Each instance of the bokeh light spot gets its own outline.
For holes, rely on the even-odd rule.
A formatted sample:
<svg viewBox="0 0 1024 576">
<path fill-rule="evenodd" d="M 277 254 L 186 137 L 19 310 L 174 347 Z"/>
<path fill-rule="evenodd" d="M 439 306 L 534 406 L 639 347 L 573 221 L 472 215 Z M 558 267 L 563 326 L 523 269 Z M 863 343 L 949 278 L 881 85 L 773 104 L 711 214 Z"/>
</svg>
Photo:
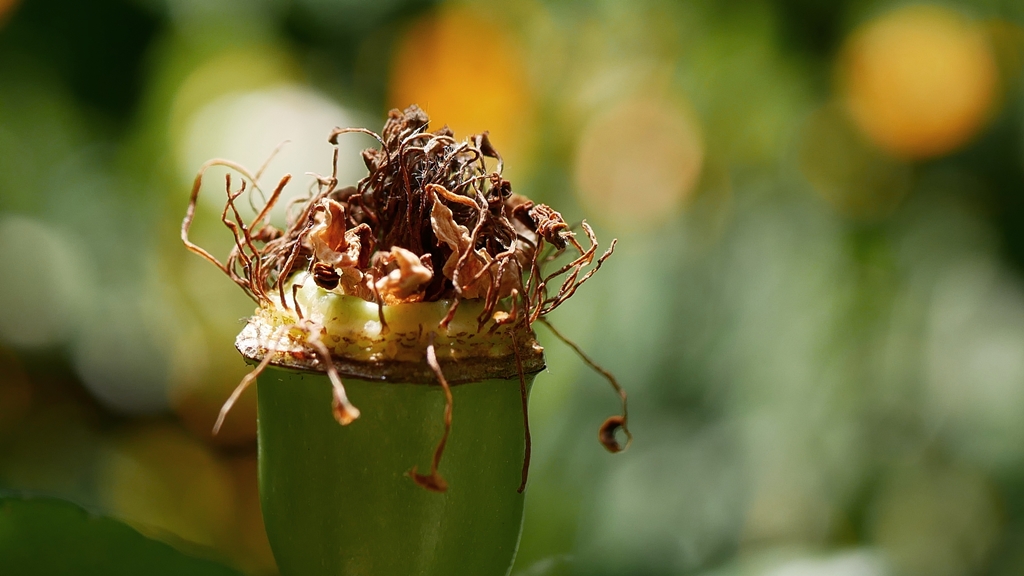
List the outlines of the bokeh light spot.
<svg viewBox="0 0 1024 576">
<path fill-rule="evenodd" d="M 111 315 L 106 322 L 98 317 L 89 322 L 74 350 L 73 359 L 76 371 L 88 390 L 105 406 L 116 411 L 129 414 L 146 414 L 159 412 L 166 408 L 168 358 L 163 352 L 161 345 L 139 318 L 137 310 L 125 310 L 108 307 L 102 313 Z"/>
<path fill-rule="evenodd" d="M 19 0 L 0 0 L 0 27 L 2 27 L 6 22 L 8 16 L 12 13 L 14 8 L 19 4 Z"/>
<path fill-rule="evenodd" d="M 948 443 L 966 460 L 992 470 L 1016 467 L 1024 455 L 1024 389 L 1024 298 L 1019 281 L 1013 275 L 1000 271 L 997 264 L 986 258 L 972 255 L 951 265 L 933 279 L 927 331 L 925 335 L 925 372 L 922 407 L 930 425 L 948 439 Z"/>
<path fill-rule="evenodd" d="M 299 66 L 290 55 L 279 47 L 270 45 L 256 45 L 221 52 L 207 59 L 193 68 L 183 80 L 169 87 L 173 97 L 166 119 L 170 144 L 175 147 L 184 138 L 191 121 L 200 109 L 218 98 L 227 94 L 249 92 L 298 83 L 301 77 Z M 172 61 L 163 64 L 172 69 L 182 65 Z"/>
<path fill-rule="evenodd" d="M 416 103 L 430 115 L 435 129 L 447 124 L 460 138 L 485 131 L 490 132 L 492 142 L 514 168 L 530 132 L 531 92 L 521 50 L 507 31 L 467 11 L 449 10 L 428 16 L 414 25 L 401 40 L 392 63 L 392 76 L 388 99 L 392 107 L 403 108 Z"/>
<path fill-rule="evenodd" d="M 193 116 L 183 140 L 179 144 L 180 168 L 183 180 L 191 182 L 200 166 L 211 158 L 228 158 L 256 173 L 277 147 L 287 141 L 274 158 L 260 184 L 268 195 L 285 172 L 293 175 L 293 181 L 285 190 L 273 213 L 274 222 L 283 226 L 285 209 L 290 198 L 306 193 L 311 178 L 306 173 L 330 174 L 332 153 L 328 140 L 331 129 L 358 125 L 353 115 L 315 91 L 301 86 L 287 85 L 263 90 L 227 94 L 207 104 Z M 355 136 L 340 139 L 339 182 L 354 184 L 365 172 L 358 151 L 370 142 Z M 200 198 L 210 208 L 219 212 L 225 201 L 223 173 L 227 170 L 218 168 L 208 172 Z M 248 202 L 239 202 L 239 207 L 245 215 Z M 236 186 L 240 183 L 236 175 Z"/>
<path fill-rule="evenodd" d="M 653 222 L 664 222 L 679 211 L 696 187 L 704 160 L 704 149 L 699 127 L 690 114 L 682 108 L 671 103 L 654 99 L 637 99 L 625 101 L 593 119 L 583 131 L 575 159 L 575 178 L 580 198 L 588 211 L 616 229 L 641 229 Z"/>
<path fill-rule="evenodd" d="M 764 571 L 756 572 L 759 576 L 885 576 L 891 572 L 880 554 L 869 549 L 842 552 L 828 556 L 810 556 L 800 557 Z"/>
<path fill-rule="evenodd" d="M 949 9 L 932 6 L 911 6 L 888 13 L 862 26 L 847 40 L 841 61 L 841 75 L 848 105 L 859 128 L 875 143 L 896 156 L 914 159 L 943 155 L 963 145 L 976 135 L 988 117 L 997 94 L 998 72 L 992 47 L 982 27 Z"/>
<path fill-rule="evenodd" d="M 75 272 L 80 270 L 81 258 L 74 254 L 69 244 L 58 231 L 39 221 L 18 216 L 0 217 L 0 305 L 0 339 L 18 347 L 38 347 L 58 343 L 75 329 L 78 319 L 78 302 L 86 288 L 81 285 L 81 277 Z"/>
</svg>

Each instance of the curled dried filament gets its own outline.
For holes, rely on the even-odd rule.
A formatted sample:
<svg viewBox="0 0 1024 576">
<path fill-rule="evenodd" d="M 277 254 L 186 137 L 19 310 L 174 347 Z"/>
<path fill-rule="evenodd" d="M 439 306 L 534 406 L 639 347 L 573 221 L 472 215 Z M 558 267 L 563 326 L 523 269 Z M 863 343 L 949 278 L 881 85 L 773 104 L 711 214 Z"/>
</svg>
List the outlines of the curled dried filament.
<svg viewBox="0 0 1024 576">
<path fill-rule="evenodd" d="M 627 449 L 632 442 L 633 437 L 628 427 L 628 409 L 627 394 L 612 374 L 594 361 L 574 342 L 559 331 L 545 318 L 539 319 L 556 337 L 567 345 L 592 369 L 603 376 L 610 384 L 619 396 L 621 400 L 622 413 L 608 418 L 599 429 L 599 439 L 604 447 L 611 453 L 616 453 Z M 625 444 L 620 444 L 615 436 L 618 429 L 622 430 L 628 439 Z"/>
<path fill-rule="evenodd" d="M 432 461 L 430 474 L 418 474 L 416 465 L 411 469 L 410 474 L 415 483 L 426 489 L 436 492 L 446 492 L 448 487 L 447 483 L 438 471 L 442 456 L 451 431 L 453 403 L 453 396 L 449 385 L 438 362 L 434 346 L 435 333 L 430 332 L 426 355 L 426 361 L 436 376 L 445 394 L 446 402 L 444 417 L 444 432 L 435 450 Z"/>
</svg>

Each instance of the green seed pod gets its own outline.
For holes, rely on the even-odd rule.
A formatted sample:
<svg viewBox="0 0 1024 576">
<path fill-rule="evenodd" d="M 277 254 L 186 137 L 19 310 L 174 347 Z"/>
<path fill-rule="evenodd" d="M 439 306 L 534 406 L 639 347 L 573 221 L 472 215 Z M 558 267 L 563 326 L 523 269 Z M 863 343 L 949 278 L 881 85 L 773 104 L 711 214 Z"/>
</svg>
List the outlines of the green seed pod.
<svg viewBox="0 0 1024 576">
<path fill-rule="evenodd" d="M 527 444 L 521 404 L 536 371 L 543 367 L 542 353 L 531 334 L 521 333 L 516 341 L 524 376 L 521 380 L 507 327 L 492 334 L 476 332 L 477 304 L 460 308 L 444 335 L 433 332 L 447 312 L 448 302 L 398 304 L 382 308 L 389 329 L 383 334 L 377 308 L 360 299 L 325 292 L 311 281 L 296 292 L 302 312 L 327 328 L 321 339 L 330 349 L 350 403 L 366 407 L 355 421 L 340 427 L 331 412 L 332 382 L 315 357 L 304 356 L 301 332 L 294 339 L 266 337 L 288 324 L 269 325 L 272 315 L 256 315 L 236 341 L 239 348 L 253 362 L 272 357 L 271 366 L 258 377 L 261 504 L 270 541 L 282 574 L 371 574 L 378 575 L 507 574 L 517 547 L 522 519 L 523 495 L 520 489 Z M 426 360 L 429 352 L 447 378 L 444 387 Z M 458 422 L 447 431 L 445 420 Z"/>
<path fill-rule="evenodd" d="M 440 494 L 422 489 L 407 478 L 410 462 L 421 462 L 433 451 L 445 402 L 439 388 L 422 385 L 386 383 L 347 379 L 346 385 L 355 403 L 376 408 L 348 427 L 340 428 L 325 408 L 330 405 L 330 384 L 321 376 L 269 369 L 259 379 L 259 432 L 261 504 L 270 543 L 282 574 L 334 574 L 424 575 L 461 574 L 502 575 L 508 572 L 517 548 L 523 515 L 523 494 L 518 491 L 524 442 L 521 413 L 509 407 L 519 400 L 518 384 L 500 379 L 453 386 L 454 405 L 468 410 L 459 414 L 438 469 L 450 489 Z"/>
</svg>

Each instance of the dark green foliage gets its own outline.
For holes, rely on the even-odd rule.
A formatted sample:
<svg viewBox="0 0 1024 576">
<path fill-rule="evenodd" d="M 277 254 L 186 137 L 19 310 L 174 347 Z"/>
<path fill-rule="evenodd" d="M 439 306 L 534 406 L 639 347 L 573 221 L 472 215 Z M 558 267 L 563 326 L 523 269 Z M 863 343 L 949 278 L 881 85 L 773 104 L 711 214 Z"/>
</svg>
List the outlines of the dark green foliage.
<svg viewBox="0 0 1024 576">
<path fill-rule="evenodd" d="M 58 576 L 69 575 L 138 576 L 239 576 L 237 571 L 211 561 L 189 557 L 164 543 L 149 539 L 122 522 L 93 514 L 69 502 L 50 498 L 0 497 L 0 574 L 15 574 L 21 576 Z"/>
</svg>

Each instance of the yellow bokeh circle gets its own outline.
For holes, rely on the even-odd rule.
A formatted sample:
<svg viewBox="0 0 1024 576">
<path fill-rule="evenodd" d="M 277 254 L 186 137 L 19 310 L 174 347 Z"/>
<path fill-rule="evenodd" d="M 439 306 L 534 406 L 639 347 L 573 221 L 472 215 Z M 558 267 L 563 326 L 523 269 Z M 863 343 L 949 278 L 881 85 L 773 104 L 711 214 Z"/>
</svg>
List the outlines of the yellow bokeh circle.
<svg viewBox="0 0 1024 576">
<path fill-rule="evenodd" d="M 461 10 L 445 10 L 427 17 L 414 24 L 403 36 L 393 57 L 388 99 L 390 107 L 402 109 L 416 103 L 430 115 L 432 129 L 446 124 L 461 138 L 488 130 L 494 145 L 506 158 L 515 158 L 522 150 L 530 130 L 531 102 L 532 97 L 522 53 L 514 38 L 503 29 L 469 11 Z"/>
<path fill-rule="evenodd" d="M 577 150 L 575 165 L 575 181 L 580 199 L 587 211 L 618 230 L 642 229 L 650 224 L 663 222 L 677 213 L 696 188 L 704 159 L 704 147 L 698 124 L 687 109 L 664 99 L 640 97 L 627 100 L 594 117 L 584 129 Z"/>
<path fill-rule="evenodd" d="M 840 71 L 846 102 L 854 121 L 866 136 L 889 153 L 901 158 L 919 159 L 943 155 L 960 147 L 977 134 L 989 116 L 997 95 L 998 71 L 992 47 L 983 27 L 954 11 L 943 7 L 919 5 L 902 8 L 883 15 L 863 25 L 849 37 L 842 52 Z"/>
</svg>

